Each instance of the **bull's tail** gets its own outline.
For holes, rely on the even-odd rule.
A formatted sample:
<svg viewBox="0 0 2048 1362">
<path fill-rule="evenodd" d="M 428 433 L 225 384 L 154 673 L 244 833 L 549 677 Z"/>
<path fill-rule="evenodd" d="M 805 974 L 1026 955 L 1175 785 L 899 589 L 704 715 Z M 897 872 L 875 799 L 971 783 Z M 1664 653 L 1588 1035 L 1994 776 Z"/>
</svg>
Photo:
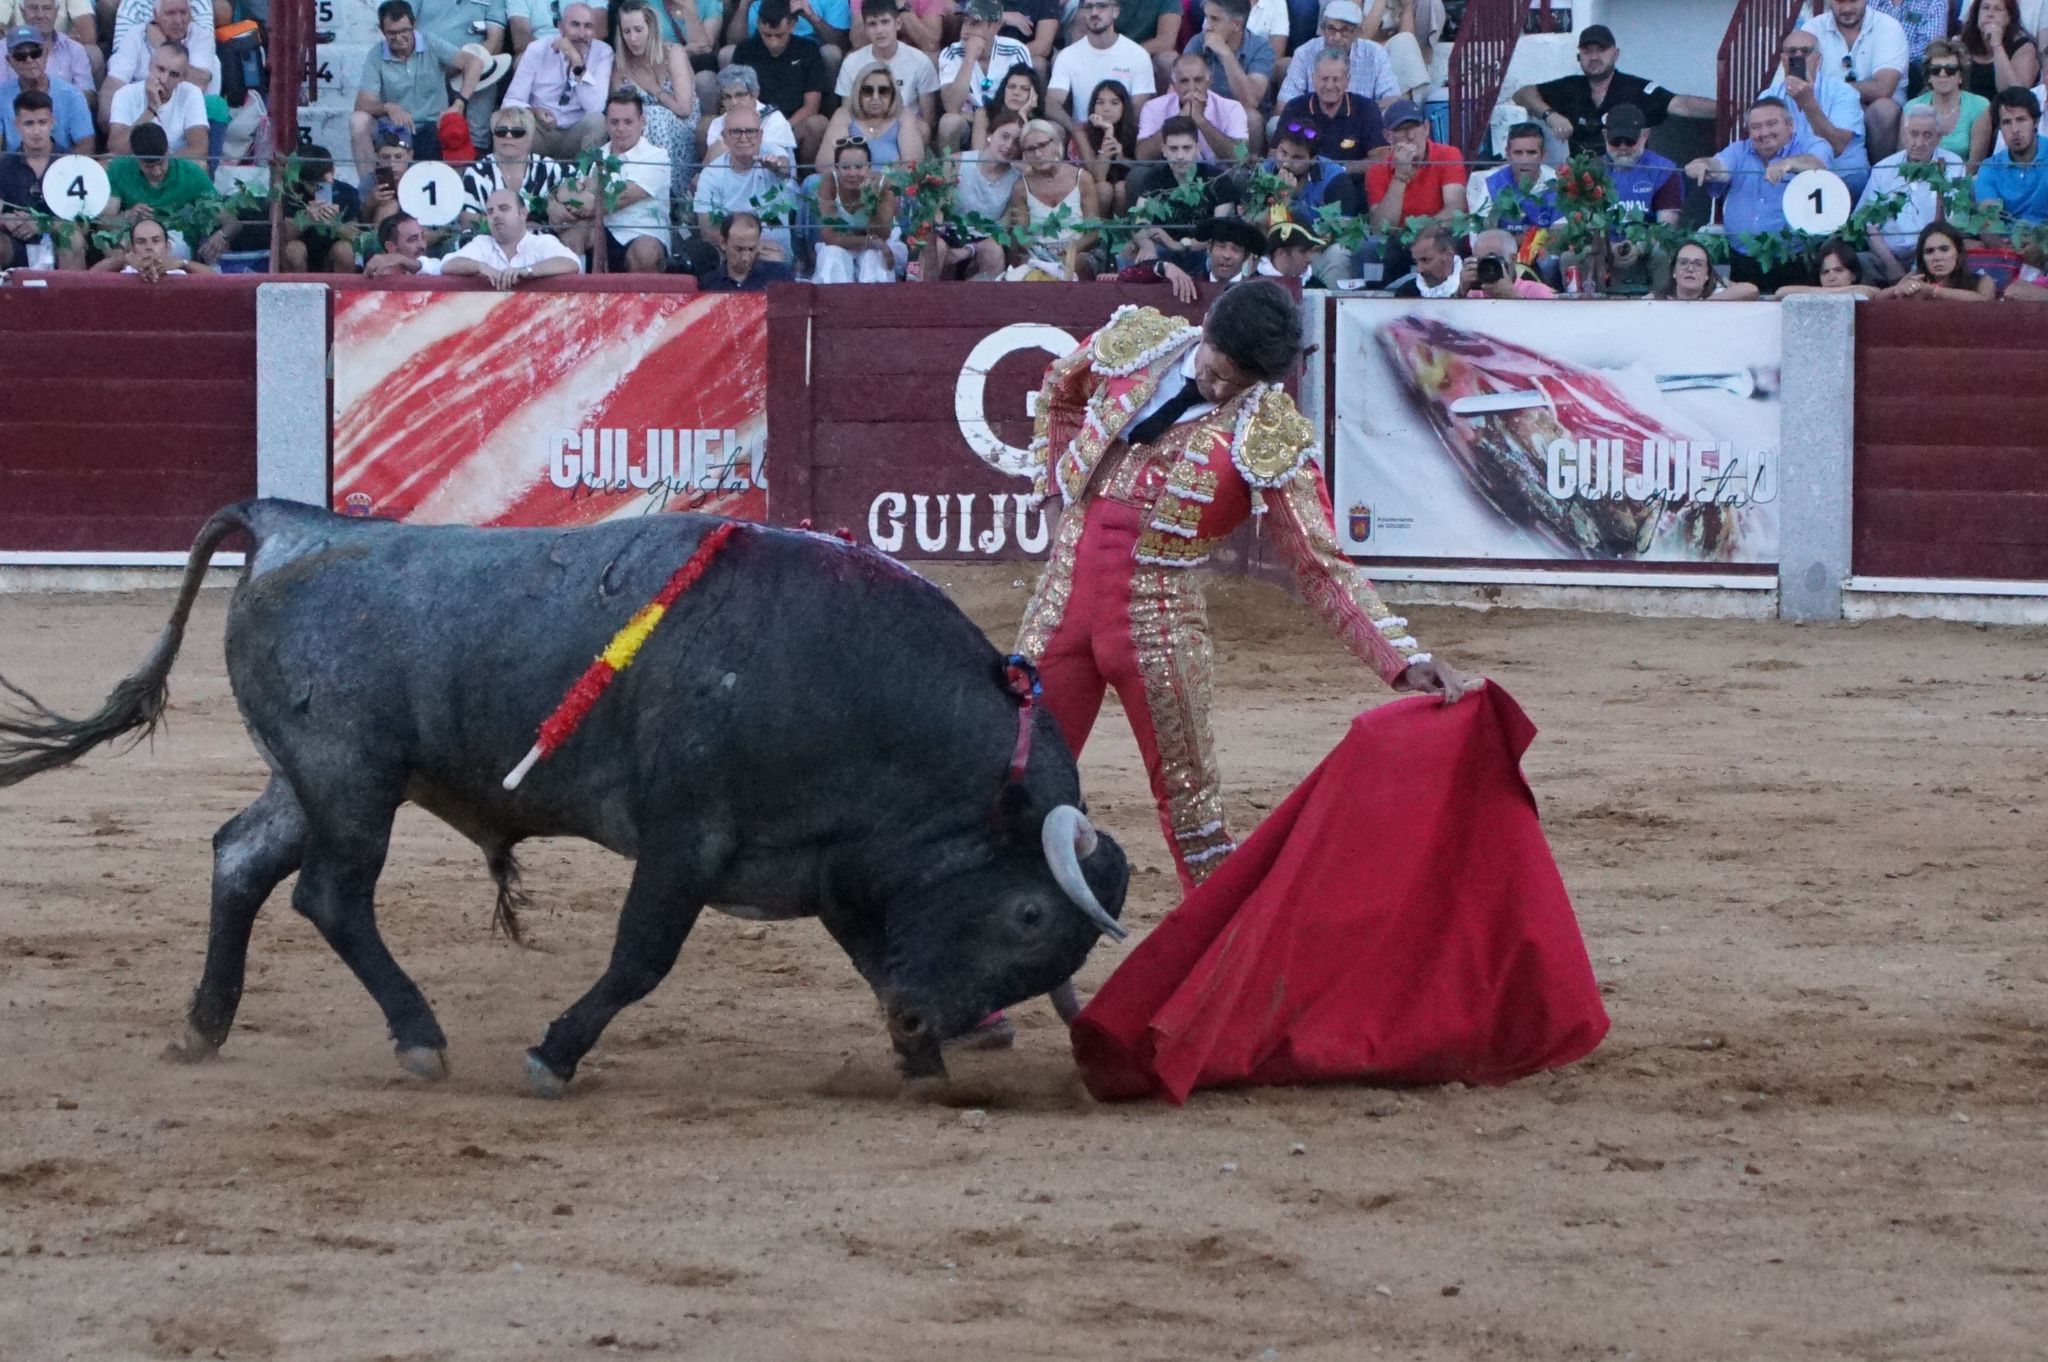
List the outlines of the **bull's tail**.
<svg viewBox="0 0 2048 1362">
<path fill-rule="evenodd" d="M 236 529 L 251 529 L 246 502 L 218 510 L 203 526 L 192 547 L 175 606 L 160 638 L 141 667 L 117 683 L 97 713 L 73 720 L 56 713 L 1 675 L 0 685 L 19 702 L 0 709 L 0 789 L 69 763 L 108 741 L 132 733 L 135 743 L 150 735 L 162 719 L 167 700 L 169 675 L 182 642 L 185 627 L 211 558 L 221 542 Z"/>
</svg>

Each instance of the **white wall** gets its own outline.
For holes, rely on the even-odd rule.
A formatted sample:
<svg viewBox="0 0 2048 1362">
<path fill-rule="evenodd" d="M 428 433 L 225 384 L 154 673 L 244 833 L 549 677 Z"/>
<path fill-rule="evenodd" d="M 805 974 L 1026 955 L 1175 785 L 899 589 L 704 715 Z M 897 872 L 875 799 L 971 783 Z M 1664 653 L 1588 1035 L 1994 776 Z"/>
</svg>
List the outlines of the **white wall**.
<svg viewBox="0 0 2048 1362">
<path fill-rule="evenodd" d="M 1599 17 L 1586 22 L 1604 22 L 1614 31 L 1621 53 L 1621 70 L 1646 77 L 1677 91 L 1711 97 L 1715 91 L 1718 48 L 1735 8 L 1735 0 L 1603 0 L 1588 11 L 1597 10 Z"/>
</svg>

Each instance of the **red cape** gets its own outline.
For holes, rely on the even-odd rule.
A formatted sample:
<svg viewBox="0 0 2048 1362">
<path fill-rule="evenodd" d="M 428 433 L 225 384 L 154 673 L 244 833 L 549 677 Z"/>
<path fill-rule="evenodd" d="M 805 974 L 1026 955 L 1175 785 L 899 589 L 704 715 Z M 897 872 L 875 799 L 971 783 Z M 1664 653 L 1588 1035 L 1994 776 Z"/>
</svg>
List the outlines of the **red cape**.
<svg viewBox="0 0 2048 1362">
<path fill-rule="evenodd" d="M 1329 1081 L 1498 1084 L 1584 1057 L 1610 1026 L 1574 914 L 1518 762 L 1537 730 L 1507 692 L 1491 683 L 1455 706 L 1418 696 L 1357 716 L 1343 742 L 1216 872 L 1137 946 L 1075 1021 L 1071 1040 L 1088 1088 L 1101 1100 L 1161 1095 L 1179 1104 L 1197 1087 Z"/>
</svg>

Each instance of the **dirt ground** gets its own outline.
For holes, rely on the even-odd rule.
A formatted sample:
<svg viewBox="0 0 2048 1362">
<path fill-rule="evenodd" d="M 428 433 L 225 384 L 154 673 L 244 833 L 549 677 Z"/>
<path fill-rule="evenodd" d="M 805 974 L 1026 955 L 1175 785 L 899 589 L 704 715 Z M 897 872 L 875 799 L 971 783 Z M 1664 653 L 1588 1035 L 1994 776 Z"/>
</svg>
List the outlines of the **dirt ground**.
<svg viewBox="0 0 2048 1362">
<path fill-rule="evenodd" d="M 529 846 L 534 951 L 490 935 L 488 882 L 470 846 L 414 810 L 403 814 L 380 898 L 386 934 L 449 1028 L 453 1077 L 436 1087 L 400 1074 L 372 1002 L 279 894 L 258 924 L 240 1025 L 217 1063 L 164 1063 L 204 953 L 210 832 L 261 787 L 219 660 L 225 592 L 207 593 L 173 684 L 173 721 L 153 745 L 0 791 L 0 1358 L 565 1359 L 616 1353 L 705 1358 L 1788 1359 L 2041 1358 L 2048 1315 L 2048 827 L 2048 631 L 1904 622 L 1818 627 L 1445 608 L 1411 612 L 1427 645 L 1508 685 L 1544 730 L 1526 763 L 1616 1022 L 1606 1045 L 1577 1067 L 1498 1090 L 1331 1088 L 1199 1095 L 1186 1109 L 1089 1102 L 1048 1006 L 1023 1008 L 1015 1051 L 952 1061 L 975 1111 L 903 1100 L 867 991 L 815 923 L 756 926 L 707 914 L 666 986 L 618 1020 L 562 1103 L 527 1095 L 521 1051 L 601 969 L 628 866 L 583 845 Z M 1308 771 L 1379 689 L 1297 609 L 1263 586 L 1219 585 L 1220 740 L 1246 829 Z M 0 599 L 0 670 L 63 710 L 89 708 L 148 648 L 169 595 Z M 1133 747 L 1111 711 L 1083 768 L 1099 821 L 1120 834 L 1139 867 L 1129 921 L 1154 924 L 1176 898 Z M 1006 640 L 1024 596 L 1013 569 L 938 572 L 992 635 Z M 1103 946 L 1083 980 L 1098 982 L 1123 952 Z"/>
</svg>

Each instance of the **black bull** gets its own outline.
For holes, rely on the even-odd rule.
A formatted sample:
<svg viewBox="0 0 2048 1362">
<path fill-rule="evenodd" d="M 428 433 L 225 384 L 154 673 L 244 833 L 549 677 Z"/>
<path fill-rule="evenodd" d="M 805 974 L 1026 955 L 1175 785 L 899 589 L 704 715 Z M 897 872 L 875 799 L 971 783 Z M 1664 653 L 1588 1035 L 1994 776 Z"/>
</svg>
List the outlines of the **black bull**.
<svg viewBox="0 0 2048 1362">
<path fill-rule="evenodd" d="M 510 792 L 502 781 L 588 662 L 722 521 L 691 515 L 653 516 L 568 532 L 409 526 L 344 518 L 293 503 L 257 500 L 218 511 L 195 541 L 174 611 L 152 655 L 91 717 L 65 720 L 17 690 L 25 708 L 0 720 L 0 787 L 73 760 L 108 739 L 153 728 L 206 562 L 225 537 L 245 529 L 255 542 L 226 619 L 227 670 L 245 726 L 273 774 L 262 794 L 216 833 L 208 953 L 182 1048 L 204 1058 L 226 1040 L 239 1001 L 253 919 L 274 887 L 297 870 L 293 907 L 311 921 L 382 1007 L 403 1065 L 430 1078 L 445 1072 L 445 1036 L 426 1000 L 380 939 L 372 902 L 397 807 L 410 799 L 479 844 L 499 885 L 501 915 L 515 931 L 513 846 L 530 836 L 584 837 L 636 862 L 607 970 L 528 1054 L 538 1089 L 557 1094 L 614 1015 L 661 982 L 705 903 L 761 919 L 817 915 L 879 997 L 906 1077 L 942 1075 L 939 1047 L 997 1009 L 1065 986 L 1123 903 L 1129 871 L 1121 848 L 1086 825 L 1075 761 L 1043 706 L 1034 712 L 1027 768 L 1008 780 L 1020 722 L 998 651 L 936 587 L 876 552 L 812 534 L 743 525 L 674 606 L 577 732 Z"/>
</svg>

